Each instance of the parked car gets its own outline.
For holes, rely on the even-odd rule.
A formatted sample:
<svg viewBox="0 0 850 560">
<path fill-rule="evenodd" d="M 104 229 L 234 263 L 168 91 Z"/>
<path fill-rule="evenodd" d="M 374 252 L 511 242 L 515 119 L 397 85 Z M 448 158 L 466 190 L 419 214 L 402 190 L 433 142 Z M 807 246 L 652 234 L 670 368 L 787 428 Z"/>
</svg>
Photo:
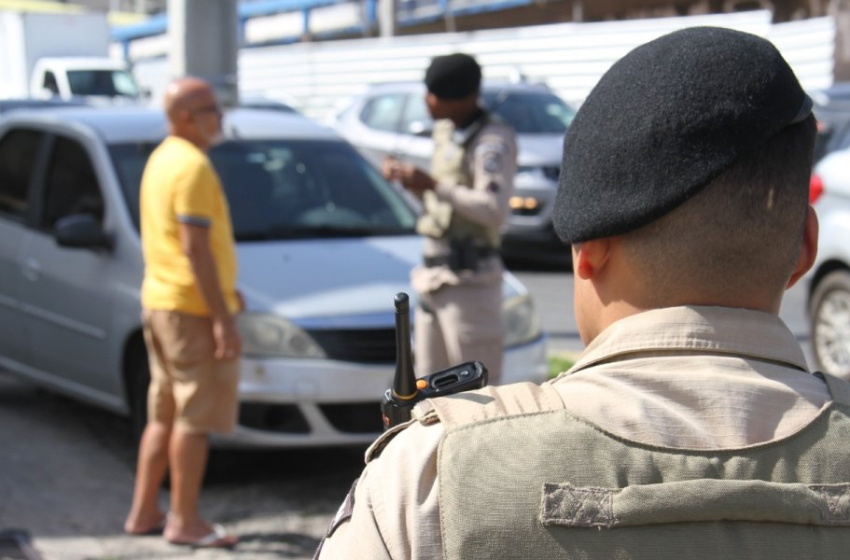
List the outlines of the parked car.
<svg viewBox="0 0 850 560">
<path fill-rule="evenodd" d="M 239 109 L 226 113 L 225 129 L 234 136 L 209 154 L 222 178 L 231 209 L 239 259 L 239 285 L 248 307 L 238 321 L 244 349 L 240 385 L 240 409 L 237 433 L 217 443 L 265 446 L 313 446 L 369 443 L 382 429 L 378 403 L 394 374 L 395 351 L 393 298 L 398 291 L 411 292 L 408 273 L 421 254 L 421 238 L 414 233 L 416 214 L 399 192 L 338 135 L 295 114 Z M 140 287 L 143 273 L 138 210 L 140 176 L 150 153 L 166 134 L 166 122 L 159 111 L 140 108 L 16 111 L 0 123 L 0 367 L 40 385 L 131 417 L 138 428 L 143 425 L 148 374 L 140 321 Z M 514 276 L 505 273 L 503 308 L 505 326 L 505 382 L 546 378 L 545 338 L 528 292 Z"/>
<path fill-rule="evenodd" d="M 482 86 L 482 103 L 516 130 L 518 142 L 518 169 L 515 179 L 515 195 L 511 201 L 512 212 L 504 232 L 503 253 L 529 256 L 529 248 L 544 253 L 552 252 L 568 254 L 568 250 L 554 233 L 551 218 L 561 164 L 564 135 L 575 114 L 574 110 L 544 85 L 521 82 L 485 82 Z M 386 155 L 392 155 L 428 170 L 433 149 L 431 134 L 433 123 L 424 101 L 425 91 L 423 83 L 378 84 L 354 99 L 332 119 L 331 125 L 374 162 L 380 162 Z"/>
<path fill-rule="evenodd" d="M 815 161 L 818 161 L 830 153 L 850 147 L 850 82 L 838 82 L 826 88 L 810 91 L 809 94 L 813 101 L 813 109 L 818 122 L 818 135 L 815 150 Z"/>
<path fill-rule="evenodd" d="M 819 370 L 850 380 L 850 172 L 850 148 L 830 153 L 816 165 L 811 184 L 811 197 L 818 215 L 820 227 L 818 254 L 813 270 L 809 273 L 808 306 L 812 351 Z"/>
<path fill-rule="evenodd" d="M 251 95 L 241 95 L 240 93 L 238 107 L 243 108 L 276 111 L 287 113 L 300 113 L 291 104 L 281 101 L 261 96 Z"/>
<path fill-rule="evenodd" d="M 29 98 L 16 98 L 14 99 L 4 99 L 0 100 L 0 117 L 12 111 L 21 110 L 44 109 L 54 109 L 62 107 L 77 107 L 88 106 L 85 102 L 81 100 L 41 99 Z"/>
</svg>

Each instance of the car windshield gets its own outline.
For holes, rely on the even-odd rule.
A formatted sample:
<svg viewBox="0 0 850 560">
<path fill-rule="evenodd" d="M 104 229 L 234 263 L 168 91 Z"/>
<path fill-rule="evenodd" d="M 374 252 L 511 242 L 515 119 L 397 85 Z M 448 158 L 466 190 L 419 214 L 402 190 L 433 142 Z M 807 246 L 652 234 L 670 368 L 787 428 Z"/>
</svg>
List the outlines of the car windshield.
<svg viewBox="0 0 850 560">
<path fill-rule="evenodd" d="M 504 90 L 502 91 L 483 91 L 482 96 L 483 104 L 513 127 L 518 134 L 564 134 L 575 116 L 575 111 L 559 98 L 553 94 L 544 92 L 523 92 Z"/>
<path fill-rule="evenodd" d="M 104 96 L 115 97 L 119 96 L 132 97 L 139 97 L 139 90 L 133 77 L 129 72 L 122 70 L 70 70 L 68 74 L 69 85 L 73 95 L 84 96 Z"/>
<path fill-rule="evenodd" d="M 221 178 L 228 201 L 236 239 L 242 241 L 336 237 L 354 237 L 413 234 L 417 215 L 393 186 L 389 183 L 351 147 L 340 141 L 260 140 L 226 141 L 210 151 L 210 158 Z M 110 151 L 121 182 L 126 201 L 137 228 L 139 224 L 139 187 L 145 163 L 156 144 L 112 144 Z"/>
</svg>

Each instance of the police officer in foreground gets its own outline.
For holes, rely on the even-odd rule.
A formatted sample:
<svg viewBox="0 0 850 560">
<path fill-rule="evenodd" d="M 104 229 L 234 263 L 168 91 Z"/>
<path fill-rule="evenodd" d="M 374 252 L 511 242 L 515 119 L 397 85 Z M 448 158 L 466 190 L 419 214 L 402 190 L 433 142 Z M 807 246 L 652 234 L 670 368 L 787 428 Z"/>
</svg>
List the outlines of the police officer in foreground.
<svg viewBox="0 0 850 560">
<path fill-rule="evenodd" d="M 425 237 L 423 264 L 412 271 L 412 285 L 419 295 L 414 328 L 417 369 L 420 374 L 432 373 L 462 362 L 478 360 L 488 367 L 490 384 L 497 383 L 501 374 L 503 354 L 501 312 L 503 266 L 499 254 L 502 228 L 508 216 L 516 163 L 516 143 L 514 130 L 483 109 L 479 103 L 481 69 L 473 58 L 463 53 L 434 57 L 425 74 L 426 106 L 436 122 L 433 131 L 434 149 L 430 173 L 388 157 L 383 166 L 383 175 L 390 180 L 396 180 L 422 200 L 424 212 L 416 227 Z"/>
<path fill-rule="evenodd" d="M 778 314 L 783 293 L 809 269 L 817 253 L 817 221 L 807 195 L 815 132 L 811 103 L 786 62 L 772 44 L 759 37 L 727 29 L 703 27 L 680 30 L 632 50 L 603 76 L 579 111 L 567 135 L 554 225 L 564 241 L 572 244 L 577 324 L 587 348 L 573 368 L 544 385 L 516 384 L 423 401 L 410 424 L 388 432 L 369 449 L 365 471 L 331 525 L 318 558 L 421 559 L 726 559 L 818 559 L 846 557 L 850 540 L 850 384 L 808 371 L 802 351 Z"/>
</svg>

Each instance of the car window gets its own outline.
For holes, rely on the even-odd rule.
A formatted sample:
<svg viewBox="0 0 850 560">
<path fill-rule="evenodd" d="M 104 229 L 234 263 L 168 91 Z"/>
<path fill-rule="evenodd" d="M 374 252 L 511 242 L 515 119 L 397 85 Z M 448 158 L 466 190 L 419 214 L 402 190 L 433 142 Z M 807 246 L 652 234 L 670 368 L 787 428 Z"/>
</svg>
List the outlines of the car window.
<svg viewBox="0 0 850 560">
<path fill-rule="evenodd" d="M 39 146 L 43 136 L 41 132 L 30 130 L 13 130 L 4 136 L 0 142 L 0 212 L 24 221 L 28 206 L 28 197 L 30 181 L 35 169 L 35 165 Z"/>
<path fill-rule="evenodd" d="M 433 129 L 433 120 L 429 112 L 423 95 L 417 94 L 410 94 L 404 108 L 401 124 L 401 129 L 404 133 L 411 134 L 421 134 Z"/>
<path fill-rule="evenodd" d="M 87 152 L 78 142 L 64 137 L 58 137 L 53 149 L 48 170 L 43 224 L 48 230 L 52 230 L 59 219 L 76 214 L 90 214 L 102 223 L 104 204 L 96 176 Z"/>
<path fill-rule="evenodd" d="M 78 95 L 107 96 L 112 97 L 121 96 L 136 97 L 140 93 L 131 74 L 123 70 L 72 70 L 67 73 L 71 94 Z"/>
<path fill-rule="evenodd" d="M 239 140 L 222 143 L 210 152 L 210 157 L 222 181 L 227 197 L 236 238 L 241 241 L 298 238 L 413 234 L 416 216 L 395 188 L 389 183 L 348 144 L 338 141 Z M 110 147 L 128 206 L 138 228 L 138 209 L 139 187 L 145 163 L 154 146 L 147 144 L 137 145 L 121 144 Z"/>
<path fill-rule="evenodd" d="M 482 96 L 483 104 L 515 129 L 518 134 L 564 134 L 575 116 L 575 111 L 558 97 L 549 93 L 502 91 L 487 91 Z"/>
<path fill-rule="evenodd" d="M 377 130 L 395 132 L 399 131 L 399 125 L 403 108 L 405 103 L 406 94 L 389 94 L 375 97 L 366 102 L 360 114 L 360 120 L 369 127 Z"/>
<path fill-rule="evenodd" d="M 57 82 L 53 72 L 51 71 L 47 71 L 44 76 L 42 87 L 46 90 L 48 90 L 54 94 L 58 94 L 59 90 Z"/>
</svg>

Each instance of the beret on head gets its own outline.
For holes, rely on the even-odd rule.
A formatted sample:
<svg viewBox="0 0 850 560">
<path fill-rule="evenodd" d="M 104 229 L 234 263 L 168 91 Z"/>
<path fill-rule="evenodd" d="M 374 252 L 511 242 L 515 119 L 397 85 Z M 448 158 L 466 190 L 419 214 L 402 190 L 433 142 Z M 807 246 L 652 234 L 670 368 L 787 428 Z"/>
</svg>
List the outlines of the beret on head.
<svg viewBox="0 0 850 560">
<path fill-rule="evenodd" d="M 563 242 L 572 243 L 624 234 L 651 223 L 682 204 L 735 163 L 740 156 L 764 143 L 787 125 L 805 120 L 811 112 L 811 103 L 786 61 L 770 42 L 754 35 L 723 28 L 698 27 L 676 31 L 636 48 L 612 66 L 588 96 L 566 133 L 560 183 L 552 223 Z"/>
<path fill-rule="evenodd" d="M 473 57 L 465 54 L 458 53 L 449 55 L 440 56 L 433 58 L 425 74 L 425 83 L 429 92 L 442 99 L 460 99 L 468 96 L 478 91 L 481 83 L 481 68 Z"/>
</svg>

